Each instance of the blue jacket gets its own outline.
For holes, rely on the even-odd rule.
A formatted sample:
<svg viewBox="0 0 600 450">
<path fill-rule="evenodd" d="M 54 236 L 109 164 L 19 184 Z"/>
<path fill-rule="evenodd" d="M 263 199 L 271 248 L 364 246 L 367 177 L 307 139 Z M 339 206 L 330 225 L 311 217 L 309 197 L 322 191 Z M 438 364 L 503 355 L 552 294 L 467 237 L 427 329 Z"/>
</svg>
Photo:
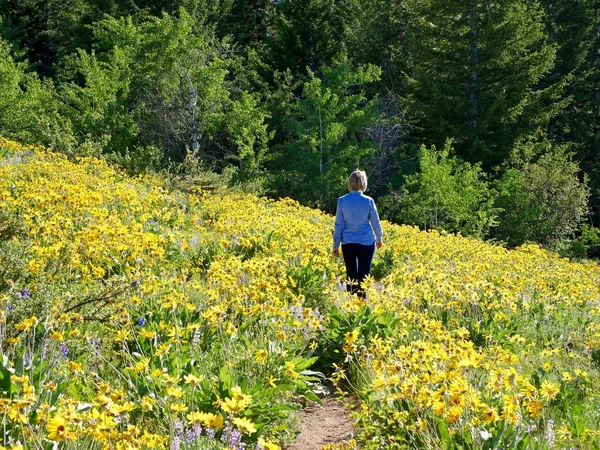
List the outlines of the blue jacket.
<svg viewBox="0 0 600 450">
<path fill-rule="evenodd" d="M 366 245 L 371 245 L 375 242 L 381 242 L 383 233 L 375 203 L 373 199 L 363 194 L 359 191 L 351 191 L 338 199 L 334 233 L 333 237 L 334 241 L 333 248 L 337 250 L 340 244 L 355 243 Z"/>
</svg>

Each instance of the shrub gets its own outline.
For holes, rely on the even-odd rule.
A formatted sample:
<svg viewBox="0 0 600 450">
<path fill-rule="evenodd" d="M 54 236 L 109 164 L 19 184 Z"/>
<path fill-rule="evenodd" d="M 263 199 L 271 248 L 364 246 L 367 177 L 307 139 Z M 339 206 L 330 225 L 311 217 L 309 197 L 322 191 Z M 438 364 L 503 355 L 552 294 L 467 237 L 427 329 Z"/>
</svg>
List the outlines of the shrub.
<svg viewBox="0 0 600 450">
<path fill-rule="evenodd" d="M 420 172 L 407 176 L 404 191 L 402 217 L 403 222 L 421 226 L 426 229 L 439 229 L 481 237 L 486 236 L 490 228 L 494 226 L 497 210 L 493 208 L 492 193 L 479 165 L 472 165 L 452 155 L 452 143 L 449 139 L 442 150 L 438 151 L 434 146 L 429 150 L 423 145 L 419 152 Z"/>
<path fill-rule="evenodd" d="M 502 209 L 497 230 L 497 237 L 506 240 L 509 245 L 513 246 L 529 241 L 538 242 L 549 248 L 558 248 L 564 240 L 573 237 L 586 215 L 589 192 L 587 178 L 579 179 L 579 167 L 570 154 L 559 148 L 540 155 L 537 160 L 531 159 L 525 161 L 520 166 L 508 168 L 497 183 L 499 193 L 495 205 Z"/>
</svg>

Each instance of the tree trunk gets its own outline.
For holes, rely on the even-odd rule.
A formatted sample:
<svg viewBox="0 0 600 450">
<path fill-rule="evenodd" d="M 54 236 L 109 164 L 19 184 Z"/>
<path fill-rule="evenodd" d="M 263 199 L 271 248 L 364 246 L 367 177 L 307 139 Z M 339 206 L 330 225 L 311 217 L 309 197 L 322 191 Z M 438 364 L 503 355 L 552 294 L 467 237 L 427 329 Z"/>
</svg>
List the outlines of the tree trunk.
<svg viewBox="0 0 600 450">
<path fill-rule="evenodd" d="M 48 4 L 49 0 L 44 0 L 44 28 L 43 47 L 44 45 L 43 54 L 42 66 L 43 74 L 48 78 L 51 74 L 51 66 L 49 58 L 49 48 L 48 50 L 49 42 L 49 6 Z"/>
<path fill-rule="evenodd" d="M 469 124 L 470 124 L 473 140 L 475 140 L 477 131 L 478 121 L 478 101 L 477 97 L 478 79 L 478 26 L 478 7 L 477 0 L 471 0 L 471 19 L 470 23 L 471 41 L 471 54 L 469 92 L 469 100 L 471 108 Z"/>
<path fill-rule="evenodd" d="M 595 69 L 596 73 L 594 78 L 595 100 L 595 109 L 594 134 L 597 134 L 600 130 L 600 81 L 599 83 L 600 75 L 600 2 L 596 1 L 594 5 L 595 29 Z"/>
<path fill-rule="evenodd" d="M 197 104 L 198 96 L 198 90 L 194 85 L 190 75 L 186 72 L 186 76 L 189 86 L 190 92 L 190 96 L 188 104 L 188 110 L 189 118 L 188 125 L 190 129 L 191 133 L 191 145 L 192 157 L 196 159 L 199 148 L 199 136 L 198 129 L 195 117 L 195 109 Z"/>
<path fill-rule="evenodd" d="M 546 17 L 547 17 L 548 41 L 551 45 L 554 41 L 554 19 L 555 21 L 554 12 L 554 2 L 549 0 L 548 4 Z M 550 140 L 554 140 L 554 131 L 553 122 L 548 123 L 547 135 Z"/>
</svg>

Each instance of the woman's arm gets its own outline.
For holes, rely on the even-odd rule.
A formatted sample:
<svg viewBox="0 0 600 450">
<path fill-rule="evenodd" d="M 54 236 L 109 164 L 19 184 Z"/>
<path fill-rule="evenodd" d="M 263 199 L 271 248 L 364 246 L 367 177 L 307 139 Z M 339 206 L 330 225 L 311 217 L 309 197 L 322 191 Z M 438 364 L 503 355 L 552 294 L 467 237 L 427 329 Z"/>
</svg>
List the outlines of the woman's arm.
<svg viewBox="0 0 600 450">
<path fill-rule="evenodd" d="M 377 247 L 380 248 L 382 243 L 383 232 L 375 203 L 371 198 L 371 208 L 369 214 L 369 220 L 375 234 L 376 239 Z"/>
</svg>

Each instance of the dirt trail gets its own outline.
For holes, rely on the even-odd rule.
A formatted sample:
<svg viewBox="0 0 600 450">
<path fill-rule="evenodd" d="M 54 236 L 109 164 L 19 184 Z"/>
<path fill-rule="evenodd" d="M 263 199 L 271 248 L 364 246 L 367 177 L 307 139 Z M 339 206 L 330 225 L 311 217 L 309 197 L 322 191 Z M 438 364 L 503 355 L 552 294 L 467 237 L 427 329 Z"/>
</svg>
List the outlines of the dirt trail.
<svg viewBox="0 0 600 450">
<path fill-rule="evenodd" d="M 311 406 L 301 410 L 301 432 L 294 443 L 285 450 L 320 450 L 322 446 L 329 443 L 336 444 L 347 442 L 353 436 L 352 420 L 349 416 L 349 411 L 345 408 L 341 402 L 332 397 L 327 397 L 322 400 L 322 404 Z"/>
<path fill-rule="evenodd" d="M 353 422 L 349 415 L 349 410 L 338 400 L 330 396 L 323 399 L 321 404 L 308 407 L 300 411 L 301 417 L 301 432 L 294 443 L 285 450 L 319 450 L 326 444 L 339 444 L 346 443 L 353 437 L 354 431 L 352 426 Z M 375 287 L 379 293 L 384 289 L 384 285 L 380 282 L 376 280 Z M 338 282 L 340 289 L 345 290 L 345 285 L 339 278 Z"/>
</svg>

